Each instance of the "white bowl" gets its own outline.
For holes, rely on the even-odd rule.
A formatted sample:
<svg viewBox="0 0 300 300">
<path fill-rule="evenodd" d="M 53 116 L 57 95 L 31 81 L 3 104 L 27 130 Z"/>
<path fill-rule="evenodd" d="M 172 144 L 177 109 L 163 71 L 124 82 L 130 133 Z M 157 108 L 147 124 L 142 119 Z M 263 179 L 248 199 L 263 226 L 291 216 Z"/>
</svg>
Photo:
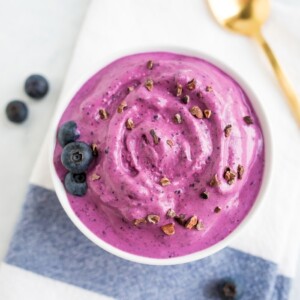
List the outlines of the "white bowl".
<svg viewBox="0 0 300 300">
<path fill-rule="evenodd" d="M 61 104 L 57 109 L 52 128 L 51 137 L 50 166 L 52 178 L 57 195 L 60 202 L 68 216 L 78 229 L 89 239 L 98 246 L 112 254 L 127 260 L 139 263 L 153 265 L 172 265 L 190 262 L 206 257 L 213 254 L 229 245 L 235 237 L 241 234 L 243 230 L 254 216 L 260 207 L 266 195 L 271 177 L 271 169 L 273 157 L 271 134 L 267 117 L 260 103 L 259 98 L 251 89 L 241 77 L 221 62 L 205 54 L 193 50 L 177 48 L 168 49 L 157 48 L 155 49 L 138 49 L 134 51 L 116 55 L 101 62 L 94 71 L 90 73 L 77 83 L 65 99 L 63 99 Z M 56 172 L 53 162 L 53 157 L 56 140 L 57 125 L 65 109 L 73 97 L 83 84 L 98 71 L 107 65 L 120 57 L 136 53 L 149 52 L 170 52 L 202 58 L 212 63 L 230 75 L 242 88 L 248 96 L 253 106 L 255 112 L 260 122 L 264 137 L 265 155 L 265 167 L 261 187 L 254 204 L 246 216 L 238 226 L 226 238 L 207 248 L 194 253 L 172 258 L 153 258 L 132 254 L 119 249 L 107 243 L 97 236 L 81 222 L 74 212 L 70 204 L 64 187 Z"/>
</svg>

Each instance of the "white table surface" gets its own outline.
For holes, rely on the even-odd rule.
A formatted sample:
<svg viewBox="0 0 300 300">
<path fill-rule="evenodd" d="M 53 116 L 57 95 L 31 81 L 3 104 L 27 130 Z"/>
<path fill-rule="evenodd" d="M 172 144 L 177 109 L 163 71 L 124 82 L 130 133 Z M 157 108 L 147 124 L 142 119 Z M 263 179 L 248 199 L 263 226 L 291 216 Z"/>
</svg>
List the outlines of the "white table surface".
<svg viewBox="0 0 300 300">
<path fill-rule="evenodd" d="M 88 6 L 89 0 L 13 0 L 9 1 L 0 0 L 0 43 L 1 47 L 0 64 L 0 166 L 0 185 L 1 189 L 0 208 L 0 260 L 4 257 L 16 223 L 19 216 L 31 172 L 45 134 L 64 80 L 64 76 L 71 58 L 77 35 L 86 10 Z M 23 86 L 26 77 L 33 73 L 42 73 L 50 82 L 50 91 L 47 97 L 40 101 L 35 101 L 28 98 L 24 92 Z M 29 118 L 24 124 L 16 125 L 7 121 L 5 114 L 5 107 L 8 101 L 14 99 L 20 99 L 25 101 L 29 108 Z M 300 252 L 297 271 L 291 294 L 290 300 L 298 300 L 300 296 Z"/>
<path fill-rule="evenodd" d="M 81 26 L 88 4 L 90 0 L 9 0 L 0 0 L 0 110 L 0 173 L 0 185 L 1 189 L 0 206 L 0 259 L 4 257 L 17 220 L 19 215 L 27 188 L 30 175 L 48 126 L 59 95 L 73 50 L 76 44 L 76 38 Z M 26 77 L 34 73 L 41 73 L 48 79 L 50 86 L 49 94 L 41 101 L 35 101 L 26 96 L 24 89 L 24 84 Z M 5 114 L 6 104 L 13 99 L 21 99 L 27 103 L 29 110 L 29 117 L 23 124 L 17 125 L 8 121 Z"/>
</svg>

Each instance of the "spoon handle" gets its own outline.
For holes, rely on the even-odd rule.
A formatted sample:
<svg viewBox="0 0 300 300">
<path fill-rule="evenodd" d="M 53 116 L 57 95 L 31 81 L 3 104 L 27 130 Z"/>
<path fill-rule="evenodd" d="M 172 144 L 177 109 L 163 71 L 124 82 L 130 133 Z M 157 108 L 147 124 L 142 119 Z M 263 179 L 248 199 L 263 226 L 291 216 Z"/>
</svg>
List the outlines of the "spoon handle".
<svg viewBox="0 0 300 300">
<path fill-rule="evenodd" d="M 254 38 L 260 45 L 263 49 L 271 64 L 278 80 L 281 87 L 285 94 L 287 98 L 287 101 L 294 116 L 297 122 L 299 127 L 300 127 L 300 103 L 294 90 L 279 64 L 278 61 L 270 47 L 263 36 L 261 32 L 258 32 L 257 34 L 253 36 Z"/>
</svg>

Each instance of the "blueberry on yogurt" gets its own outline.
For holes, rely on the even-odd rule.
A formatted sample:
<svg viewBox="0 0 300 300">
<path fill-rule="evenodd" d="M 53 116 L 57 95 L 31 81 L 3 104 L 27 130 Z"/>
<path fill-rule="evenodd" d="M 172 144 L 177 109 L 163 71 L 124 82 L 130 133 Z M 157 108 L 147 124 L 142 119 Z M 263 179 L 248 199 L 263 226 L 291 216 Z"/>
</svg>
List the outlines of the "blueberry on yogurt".
<svg viewBox="0 0 300 300">
<path fill-rule="evenodd" d="M 79 174 L 86 171 L 91 163 L 93 159 L 93 153 L 91 147 L 87 144 L 83 142 L 74 142 L 67 144 L 63 149 L 61 156 L 61 161 L 64 167 L 69 171 L 75 174 Z"/>
<path fill-rule="evenodd" d="M 68 121 L 62 125 L 58 131 L 58 133 L 57 137 L 60 144 L 63 148 L 66 144 L 73 142 L 79 138 L 80 136 L 79 132 L 77 129 L 77 124 L 73 121 Z"/>
<path fill-rule="evenodd" d="M 85 173 L 75 174 L 68 172 L 70 173 L 67 173 L 64 180 L 64 184 L 67 191 L 71 194 L 77 196 L 81 196 L 85 195 L 87 190 L 86 175 Z"/>
</svg>

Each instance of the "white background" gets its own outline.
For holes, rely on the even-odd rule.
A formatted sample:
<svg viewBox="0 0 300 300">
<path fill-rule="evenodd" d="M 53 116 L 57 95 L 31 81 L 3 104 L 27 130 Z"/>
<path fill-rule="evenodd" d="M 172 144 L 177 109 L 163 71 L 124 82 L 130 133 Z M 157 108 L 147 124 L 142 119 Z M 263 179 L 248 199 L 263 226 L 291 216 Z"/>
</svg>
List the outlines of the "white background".
<svg viewBox="0 0 300 300">
<path fill-rule="evenodd" d="M 87 7 L 90 0 L 14 0 L 8 1 L 0 0 L 0 117 L 0 185 L 1 189 L 0 206 L 0 258 L 4 257 L 16 222 L 18 218 L 26 190 L 29 177 L 51 117 L 70 61 L 72 57 L 72 51 L 76 43 L 76 38 Z M 40 73 L 45 75 L 50 84 L 50 91 L 48 96 L 40 101 L 31 100 L 26 95 L 23 88 L 26 77 L 33 73 Z M 29 118 L 23 125 L 15 125 L 6 120 L 5 107 L 8 101 L 14 99 L 20 99 L 25 101 L 29 108 Z M 299 299 L 300 289 L 297 285 L 300 281 L 300 259 L 298 271 L 291 299 Z M 297 0 L 289 0 L 288 2 L 296 4 Z"/>
</svg>

